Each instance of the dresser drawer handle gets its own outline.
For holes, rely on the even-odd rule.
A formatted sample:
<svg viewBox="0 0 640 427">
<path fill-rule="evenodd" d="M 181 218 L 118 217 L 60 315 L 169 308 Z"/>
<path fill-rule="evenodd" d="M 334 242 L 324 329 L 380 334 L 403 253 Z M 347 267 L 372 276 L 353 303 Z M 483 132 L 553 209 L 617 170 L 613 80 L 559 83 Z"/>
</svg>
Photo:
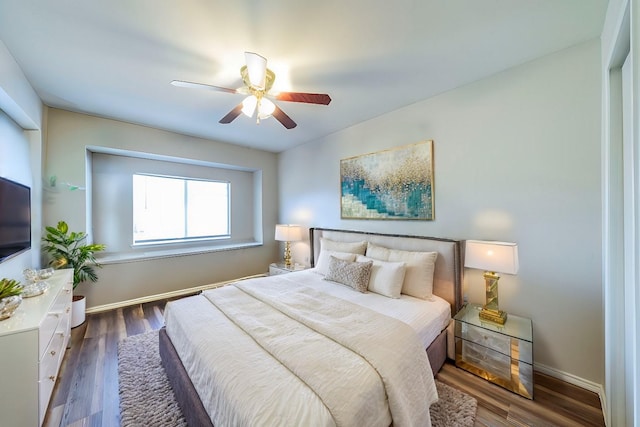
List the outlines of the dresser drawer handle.
<svg viewBox="0 0 640 427">
<path fill-rule="evenodd" d="M 71 291 L 70 289 L 65 289 L 65 293 L 69 294 Z"/>
<path fill-rule="evenodd" d="M 56 352 L 57 351 L 53 350 L 50 352 L 51 356 L 55 356 Z"/>
<path fill-rule="evenodd" d="M 49 376 L 48 378 L 53 382 L 55 382 L 56 378 L 55 376 Z"/>
<path fill-rule="evenodd" d="M 67 313 L 69 313 L 71 309 L 70 307 L 67 307 L 65 311 Z"/>
</svg>

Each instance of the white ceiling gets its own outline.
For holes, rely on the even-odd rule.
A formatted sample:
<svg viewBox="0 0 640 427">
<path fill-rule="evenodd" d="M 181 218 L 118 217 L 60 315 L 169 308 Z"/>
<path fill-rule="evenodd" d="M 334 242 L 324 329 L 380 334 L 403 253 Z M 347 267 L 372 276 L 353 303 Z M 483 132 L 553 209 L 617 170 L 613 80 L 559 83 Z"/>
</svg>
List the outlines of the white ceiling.
<svg viewBox="0 0 640 427">
<path fill-rule="evenodd" d="M 224 2 L 212 0 L 0 0 L 0 36 L 45 105 L 101 116 L 191 135 L 278 152 L 302 144 L 549 53 L 599 37 L 607 8 L 607 0 L 346 0 L 305 1 L 287 0 L 237 0 Z M 174 87 L 168 82 L 179 79 L 235 88 L 242 86 L 239 69 L 244 63 L 244 51 L 254 51 L 268 58 L 268 66 L 277 73 L 274 89 L 331 94 L 332 103 L 328 106 L 283 102 L 277 103 L 299 126 L 289 131 L 272 118 L 257 124 L 245 115 L 224 126 L 217 121 L 242 100 L 242 95 Z"/>
</svg>

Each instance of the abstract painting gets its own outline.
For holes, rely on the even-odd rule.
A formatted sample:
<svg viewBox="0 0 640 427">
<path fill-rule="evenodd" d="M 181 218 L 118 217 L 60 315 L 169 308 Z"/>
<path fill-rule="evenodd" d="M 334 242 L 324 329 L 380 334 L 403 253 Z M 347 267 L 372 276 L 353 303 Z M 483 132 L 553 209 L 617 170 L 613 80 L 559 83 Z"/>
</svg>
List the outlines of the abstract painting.
<svg viewBox="0 0 640 427">
<path fill-rule="evenodd" d="M 409 220 L 434 220 L 433 173 L 433 141 L 429 140 L 401 147 L 344 159 L 340 160 L 341 206 L 341 219 L 386 219 Z"/>
</svg>

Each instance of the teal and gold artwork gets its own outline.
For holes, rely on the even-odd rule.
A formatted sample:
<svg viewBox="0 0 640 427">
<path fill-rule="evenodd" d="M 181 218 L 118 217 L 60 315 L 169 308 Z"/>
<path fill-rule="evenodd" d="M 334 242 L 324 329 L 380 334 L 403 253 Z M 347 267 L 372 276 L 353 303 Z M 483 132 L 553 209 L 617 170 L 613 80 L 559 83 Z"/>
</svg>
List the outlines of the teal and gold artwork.
<svg viewBox="0 0 640 427">
<path fill-rule="evenodd" d="M 410 220 L 434 220 L 433 175 L 433 140 L 340 160 L 341 181 L 341 218 L 346 219 L 387 219 Z"/>
</svg>

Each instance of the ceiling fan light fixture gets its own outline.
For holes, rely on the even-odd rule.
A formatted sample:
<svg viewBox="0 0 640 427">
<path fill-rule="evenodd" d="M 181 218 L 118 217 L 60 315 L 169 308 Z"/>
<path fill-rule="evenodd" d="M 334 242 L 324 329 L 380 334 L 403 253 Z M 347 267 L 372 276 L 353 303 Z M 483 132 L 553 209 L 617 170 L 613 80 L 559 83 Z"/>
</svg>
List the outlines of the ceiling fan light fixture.
<svg viewBox="0 0 640 427">
<path fill-rule="evenodd" d="M 256 107 L 258 104 L 258 98 L 255 97 L 255 95 L 248 95 L 242 102 L 242 111 L 246 117 L 253 117 L 253 113 L 256 111 Z"/>
<path fill-rule="evenodd" d="M 275 104 L 269 100 L 265 98 L 262 98 L 258 106 L 258 118 L 262 120 L 271 117 L 273 113 L 275 110 Z"/>
<path fill-rule="evenodd" d="M 326 94 L 298 92 L 282 92 L 275 94 L 268 94 L 275 80 L 275 73 L 267 67 L 267 60 L 260 55 L 250 52 L 245 52 L 246 65 L 241 67 L 240 72 L 244 85 L 242 88 L 235 89 L 179 80 L 173 80 L 170 84 L 180 87 L 205 89 L 222 92 L 244 95 L 244 100 L 218 121 L 222 124 L 232 123 L 241 113 L 251 118 L 255 117 L 257 123 L 266 118 L 273 117 L 288 130 L 294 128 L 298 125 L 280 108 L 265 97 L 270 97 L 280 101 L 296 102 L 301 103 L 327 105 L 331 102 L 331 98 Z"/>
</svg>

